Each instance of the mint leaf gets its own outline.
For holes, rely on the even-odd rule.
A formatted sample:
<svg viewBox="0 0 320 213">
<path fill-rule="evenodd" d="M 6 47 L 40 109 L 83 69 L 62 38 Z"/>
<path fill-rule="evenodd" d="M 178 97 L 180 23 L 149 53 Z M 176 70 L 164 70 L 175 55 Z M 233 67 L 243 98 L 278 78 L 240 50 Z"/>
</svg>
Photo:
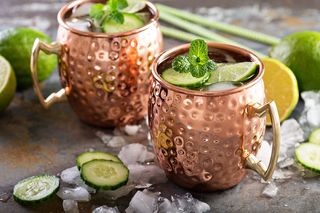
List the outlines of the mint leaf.
<svg viewBox="0 0 320 213">
<path fill-rule="evenodd" d="M 121 12 L 117 11 L 112 11 L 109 15 L 107 21 L 113 21 L 117 23 L 122 24 L 124 23 L 124 16 Z"/>
<path fill-rule="evenodd" d="M 197 39 L 192 41 L 189 50 L 189 58 L 191 59 L 192 63 L 203 64 L 204 64 L 209 60 L 208 53 L 208 47 L 205 41 L 201 39 Z"/>
<path fill-rule="evenodd" d="M 96 20 L 100 20 L 104 15 L 105 14 L 104 9 L 104 5 L 102 4 L 95 4 L 91 6 L 89 14 L 90 17 Z"/>
<path fill-rule="evenodd" d="M 118 0 L 118 10 L 121 10 L 127 7 L 128 7 L 128 3 L 127 0 Z"/>
<path fill-rule="evenodd" d="M 184 56 L 183 55 L 176 57 L 173 61 L 172 66 L 175 71 L 183 73 L 184 72 L 189 72 L 190 68 L 190 63 L 187 56 Z"/>
<path fill-rule="evenodd" d="M 110 10 L 113 11 L 118 10 L 118 0 L 109 0 L 107 4 L 108 4 Z"/>
<path fill-rule="evenodd" d="M 128 0 L 128 6 L 123 9 L 120 10 L 123 12 L 130 13 L 134 13 L 138 12 L 146 7 L 146 0 Z"/>
<path fill-rule="evenodd" d="M 172 66 L 175 71 L 180 72 L 189 72 L 191 73 L 193 77 L 197 77 L 198 78 L 204 76 L 206 72 L 210 72 L 215 70 L 216 68 L 216 64 L 209 58 L 208 53 L 208 47 L 205 41 L 201 39 L 197 39 L 192 41 L 190 46 L 188 56 L 184 55 L 176 57 L 173 61 Z"/>
</svg>

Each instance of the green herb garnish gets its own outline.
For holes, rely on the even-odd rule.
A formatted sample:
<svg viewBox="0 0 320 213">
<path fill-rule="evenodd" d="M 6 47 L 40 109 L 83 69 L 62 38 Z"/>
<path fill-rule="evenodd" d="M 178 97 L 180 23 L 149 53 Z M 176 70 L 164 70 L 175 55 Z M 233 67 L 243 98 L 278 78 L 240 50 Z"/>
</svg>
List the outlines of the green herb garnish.
<svg viewBox="0 0 320 213">
<path fill-rule="evenodd" d="M 89 15 L 93 20 L 94 22 L 94 26 L 97 28 L 101 28 L 103 23 L 111 21 L 113 21 L 119 24 L 124 24 L 124 14 L 127 13 L 135 13 L 144 8 L 145 6 L 145 0 L 109 0 L 106 4 L 102 4 L 100 3 L 92 5 L 90 10 Z"/>
<path fill-rule="evenodd" d="M 182 55 L 175 58 L 172 64 L 173 69 L 178 72 L 182 73 L 185 72 L 189 72 L 191 73 L 193 77 L 197 77 L 198 78 L 204 76 L 206 72 L 210 72 L 215 70 L 216 68 L 216 64 L 209 58 L 208 53 L 208 47 L 205 41 L 201 39 L 197 39 L 192 41 L 190 46 L 188 55 Z"/>
</svg>

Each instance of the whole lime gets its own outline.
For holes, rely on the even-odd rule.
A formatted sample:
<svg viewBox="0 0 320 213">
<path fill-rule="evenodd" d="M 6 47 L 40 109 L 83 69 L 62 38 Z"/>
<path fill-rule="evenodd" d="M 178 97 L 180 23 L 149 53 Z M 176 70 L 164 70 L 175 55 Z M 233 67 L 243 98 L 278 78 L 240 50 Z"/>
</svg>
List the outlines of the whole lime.
<svg viewBox="0 0 320 213">
<path fill-rule="evenodd" d="M 15 72 L 17 80 L 17 86 L 18 90 L 22 90 L 31 87 L 33 83 L 32 80 L 30 68 L 30 63 L 32 48 L 35 39 L 38 38 L 43 41 L 48 43 L 52 42 L 51 41 L 50 37 L 43 33 L 39 31 L 33 29 L 27 28 L 16 28 L 12 29 L 8 29 L 0 32 L 0 54 L 6 58 L 9 61 Z M 40 53 L 38 63 L 38 78 L 40 82 L 48 78 L 51 74 L 57 63 L 57 58 L 53 55 L 45 55 L 44 53 Z"/>
<path fill-rule="evenodd" d="M 313 90 L 320 90 L 320 33 L 318 32 L 306 31 L 308 32 L 299 32 L 291 34 L 283 38 L 281 42 L 273 47 L 270 52 L 271 57 L 279 60 L 288 66 L 292 70 L 295 75 L 297 79 L 300 91 Z"/>
</svg>

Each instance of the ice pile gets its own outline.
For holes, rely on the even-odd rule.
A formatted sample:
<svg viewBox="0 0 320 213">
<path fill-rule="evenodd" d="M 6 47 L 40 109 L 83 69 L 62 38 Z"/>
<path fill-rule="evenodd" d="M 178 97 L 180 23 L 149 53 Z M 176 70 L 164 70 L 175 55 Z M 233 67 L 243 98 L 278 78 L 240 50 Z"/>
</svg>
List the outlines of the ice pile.
<svg viewBox="0 0 320 213">
<path fill-rule="evenodd" d="M 116 207 L 112 208 L 114 207 L 109 207 L 105 205 L 98 207 L 93 210 L 92 213 L 120 213 L 119 209 Z"/>
<path fill-rule="evenodd" d="M 171 202 L 168 198 L 161 197 L 159 192 L 151 192 L 145 189 L 145 190 L 137 192 L 134 196 L 130 202 L 129 206 L 126 210 L 126 213 L 132 213 L 137 212 L 150 213 L 154 212 L 163 213 L 198 213 L 207 212 L 211 210 L 209 205 L 194 198 L 192 196 L 189 192 L 184 195 L 177 195 L 171 196 Z"/>
</svg>

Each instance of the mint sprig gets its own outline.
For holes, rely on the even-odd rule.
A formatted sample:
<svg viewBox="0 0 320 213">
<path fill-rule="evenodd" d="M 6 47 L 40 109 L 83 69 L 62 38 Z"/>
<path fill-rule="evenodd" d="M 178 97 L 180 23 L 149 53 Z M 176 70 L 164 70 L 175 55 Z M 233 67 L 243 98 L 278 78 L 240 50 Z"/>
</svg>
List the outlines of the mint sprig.
<svg viewBox="0 0 320 213">
<path fill-rule="evenodd" d="M 174 70 L 181 73 L 186 72 L 190 72 L 193 77 L 197 77 L 198 78 L 204 76 L 206 72 L 208 72 L 212 71 L 216 69 L 216 64 L 209 58 L 208 53 L 208 47 L 205 41 L 201 39 L 197 39 L 192 41 L 190 46 L 188 55 L 184 55 L 176 57 L 173 61 L 172 66 Z"/>
<path fill-rule="evenodd" d="M 124 19 L 124 13 L 135 13 L 145 7 L 145 0 L 110 0 L 105 4 L 100 4 L 100 3 L 92 5 L 90 9 L 89 16 L 93 19 L 93 23 L 96 28 L 101 28 L 104 22 L 114 21 L 115 22 L 121 24 L 123 24 L 125 20 Z"/>
</svg>

